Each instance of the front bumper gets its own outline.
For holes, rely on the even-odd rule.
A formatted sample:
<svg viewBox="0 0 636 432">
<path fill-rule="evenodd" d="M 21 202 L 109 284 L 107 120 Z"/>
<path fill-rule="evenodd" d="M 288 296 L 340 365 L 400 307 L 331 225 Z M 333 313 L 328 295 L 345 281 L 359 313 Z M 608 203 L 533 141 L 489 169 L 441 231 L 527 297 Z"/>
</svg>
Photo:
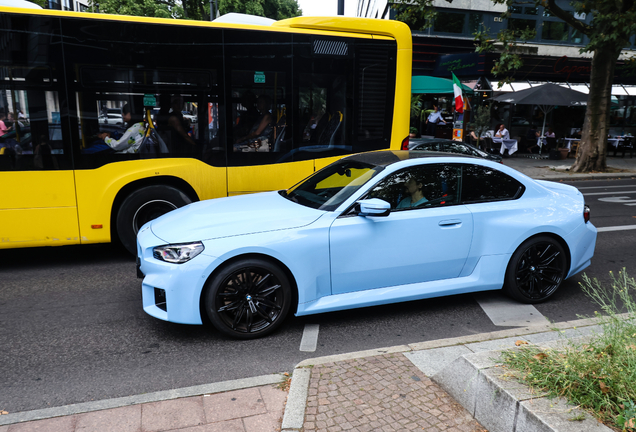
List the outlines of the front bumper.
<svg viewBox="0 0 636 432">
<path fill-rule="evenodd" d="M 138 263 L 137 273 L 142 275 L 142 299 L 144 311 L 154 317 L 166 321 L 184 324 L 202 324 L 200 308 L 200 300 L 207 278 L 215 266 L 217 258 L 202 254 L 183 264 L 174 264 L 161 261 L 153 257 L 153 248 L 166 243 L 154 235 L 150 229 L 140 230 L 138 237 Z"/>
</svg>

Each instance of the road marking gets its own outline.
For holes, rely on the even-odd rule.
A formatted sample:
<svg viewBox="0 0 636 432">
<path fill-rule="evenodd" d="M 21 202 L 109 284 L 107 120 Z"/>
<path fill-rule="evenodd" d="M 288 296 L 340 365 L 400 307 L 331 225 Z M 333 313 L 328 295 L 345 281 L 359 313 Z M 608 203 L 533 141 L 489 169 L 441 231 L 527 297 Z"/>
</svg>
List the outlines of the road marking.
<svg viewBox="0 0 636 432">
<path fill-rule="evenodd" d="M 589 189 L 603 189 L 616 188 L 631 187 L 635 187 L 635 185 L 619 185 L 617 186 L 607 186 L 587 187 L 582 187 L 576 188 L 580 190 Z"/>
<path fill-rule="evenodd" d="M 621 197 L 600 198 L 598 198 L 598 201 L 604 202 L 619 203 L 627 205 L 634 205 L 632 204 L 627 204 L 630 203 L 636 203 L 636 200 L 626 196 L 619 196 Z"/>
<path fill-rule="evenodd" d="M 304 330 L 300 346 L 300 351 L 307 352 L 315 352 L 316 350 L 319 331 L 319 324 L 306 324 Z"/>
<path fill-rule="evenodd" d="M 606 192 L 601 192 L 587 193 L 583 193 L 584 196 L 605 195 L 610 195 L 619 193 L 623 194 L 628 193 L 636 193 L 636 191 L 608 191 Z"/>
<path fill-rule="evenodd" d="M 636 230 L 636 225 L 626 225 L 624 226 L 599 227 L 597 227 L 597 231 L 600 232 L 616 231 L 631 230 Z"/>
<path fill-rule="evenodd" d="M 533 305 L 522 304 L 503 295 L 494 293 L 483 293 L 475 294 L 474 297 L 486 314 L 496 326 L 525 327 L 535 325 L 544 325 L 549 322 Z"/>
</svg>

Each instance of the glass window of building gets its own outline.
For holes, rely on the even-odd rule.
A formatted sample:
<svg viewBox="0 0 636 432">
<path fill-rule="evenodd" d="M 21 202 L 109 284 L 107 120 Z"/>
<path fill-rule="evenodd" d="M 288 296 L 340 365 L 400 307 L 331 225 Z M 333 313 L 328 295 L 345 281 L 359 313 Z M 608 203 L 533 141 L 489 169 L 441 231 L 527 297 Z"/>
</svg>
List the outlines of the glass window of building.
<svg viewBox="0 0 636 432">
<path fill-rule="evenodd" d="M 438 12 L 434 24 L 434 31 L 442 33 L 451 33 L 460 34 L 464 32 L 465 14 L 461 13 L 445 12 Z"/>
<path fill-rule="evenodd" d="M 469 34 L 473 34 L 481 30 L 482 30 L 484 22 L 483 15 L 484 14 L 480 13 L 471 12 L 469 15 Z"/>
<path fill-rule="evenodd" d="M 526 19 L 512 18 L 508 20 L 508 29 L 513 30 L 518 38 L 524 30 L 536 30 L 536 20 Z"/>
<path fill-rule="evenodd" d="M 542 24 L 541 40 L 563 41 L 564 42 L 568 40 L 568 27 L 565 22 L 555 21 L 544 21 Z"/>
</svg>

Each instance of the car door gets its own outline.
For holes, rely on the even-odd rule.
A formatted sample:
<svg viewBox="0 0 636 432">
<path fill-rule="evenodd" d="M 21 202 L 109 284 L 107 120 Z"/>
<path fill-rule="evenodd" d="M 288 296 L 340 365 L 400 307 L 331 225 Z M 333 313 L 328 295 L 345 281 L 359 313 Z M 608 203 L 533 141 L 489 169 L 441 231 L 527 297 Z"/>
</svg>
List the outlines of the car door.
<svg viewBox="0 0 636 432">
<path fill-rule="evenodd" d="M 330 229 L 330 250 L 332 293 L 335 294 L 459 277 L 469 252 L 473 231 L 473 220 L 470 211 L 464 205 L 458 205 L 459 167 L 430 164 L 410 168 L 393 174 L 379 183 L 367 194 L 366 198 L 379 198 L 389 202 L 392 210 L 387 217 L 365 217 L 354 214 L 347 214 L 335 219 Z M 421 190 L 428 201 L 421 206 L 403 209 L 398 207 L 405 198 L 404 184 L 411 177 L 418 179 L 423 186 Z"/>
</svg>

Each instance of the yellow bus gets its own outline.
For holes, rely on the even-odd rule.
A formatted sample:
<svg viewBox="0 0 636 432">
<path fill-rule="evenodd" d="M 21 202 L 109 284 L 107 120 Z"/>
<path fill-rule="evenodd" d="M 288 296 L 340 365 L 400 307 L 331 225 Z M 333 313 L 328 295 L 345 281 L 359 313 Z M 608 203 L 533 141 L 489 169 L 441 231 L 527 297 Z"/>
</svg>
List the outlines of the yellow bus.
<svg viewBox="0 0 636 432">
<path fill-rule="evenodd" d="M 394 21 L 336 17 L 304 17 L 253 24 L 242 22 L 202 22 L 0 7 L 0 248 L 87 244 L 119 241 L 134 254 L 137 230 L 147 221 L 192 201 L 287 188 L 341 156 L 364 151 L 401 148 L 408 139 L 412 48 L 409 27 Z M 128 127 L 145 119 L 143 141 L 126 148 Z"/>
</svg>

